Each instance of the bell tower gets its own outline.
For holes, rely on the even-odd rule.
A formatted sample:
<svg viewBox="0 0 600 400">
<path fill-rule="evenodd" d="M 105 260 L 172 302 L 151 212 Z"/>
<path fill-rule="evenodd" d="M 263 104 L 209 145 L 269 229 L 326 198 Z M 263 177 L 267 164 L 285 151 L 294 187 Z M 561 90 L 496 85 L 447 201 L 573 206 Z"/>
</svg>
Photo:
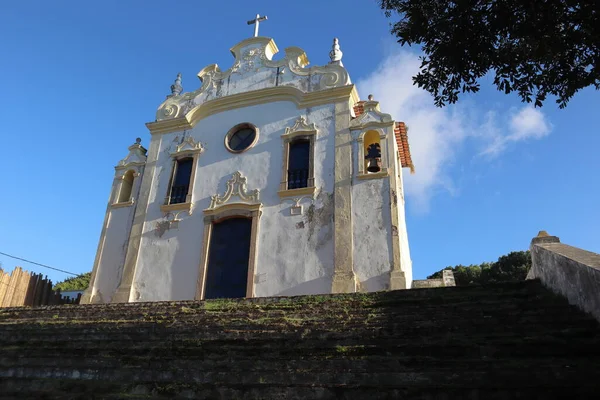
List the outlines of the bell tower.
<svg viewBox="0 0 600 400">
<path fill-rule="evenodd" d="M 126 255 L 126 251 L 145 166 L 147 150 L 141 144 L 141 139 L 137 138 L 135 143 L 128 147 L 129 153 L 114 167 L 115 172 L 101 233 L 89 287 L 84 293 L 81 300 L 81 304 L 92 303 L 103 303 L 110 302 L 120 282 Z"/>
</svg>

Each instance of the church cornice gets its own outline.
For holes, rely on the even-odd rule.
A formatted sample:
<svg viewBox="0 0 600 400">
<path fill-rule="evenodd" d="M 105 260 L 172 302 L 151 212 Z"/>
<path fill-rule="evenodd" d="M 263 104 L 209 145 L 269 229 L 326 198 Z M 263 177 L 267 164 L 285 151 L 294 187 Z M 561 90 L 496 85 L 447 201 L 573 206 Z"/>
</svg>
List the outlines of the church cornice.
<svg viewBox="0 0 600 400">
<path fill-rule="evenodd" d="M 280 101 L 293 101 L 299 109 L 344 101 L 348 101 L 353 104 L 359 101 L 358 94 L 354 84 L 324 90 L 306 93 L 296 88 L 289 86 L 279 86 L 240 93 L 207 101 L 193 108 L 184 116 L 178 118 L 146 123 L 146 125 L 152 134 L 160 134 L 191 129 L 201 120 L 211 115 L 233 109 Z"/>
</svg>

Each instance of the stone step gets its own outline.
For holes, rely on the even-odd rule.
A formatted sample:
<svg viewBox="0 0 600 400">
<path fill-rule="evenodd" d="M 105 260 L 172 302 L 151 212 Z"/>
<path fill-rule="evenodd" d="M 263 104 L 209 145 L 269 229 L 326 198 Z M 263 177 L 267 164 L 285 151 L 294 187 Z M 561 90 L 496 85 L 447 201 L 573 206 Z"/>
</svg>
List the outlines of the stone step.
<svg viewBox="0 0 600 400">
<path fill-rule="evenodd" d="M 484 387 L 492 383 L 493 387 L 510 388 L 523 388 L 535 386 L 537 382 L 531 380 L 533 375 L 538 382 L 543 381 L 545 387 L 563 387 L 566 381 L 571 386 L 597 387 L 597 383 L 589 380 L 598 375 L 596 371 L 586 369 L 590 364 L 582 364 L 582 368 L 573 368 L 569 365 L 538 366 L 535 371 L 531 371 L 530 366 L 515 363 L 505 369 L 496 367 L 492 362 L 486 368 L 481 365 L 475 370 L 462 370 L 459 377 L 452 369 L 437 369 L 433 366 L 429 370 L 419 371 L 408 370 L 403 371 L 351 372 L 321 370 L 317 373 L 310 371 L 253 370 L 242 373 L 235 371 L 210 371 L 183 369 L 155 369 L 124 366 L 118 369 L 112 368 L 95 368 L 75 370 L 69 368 L 49 367 L 38 368 L 32 367 L 0 368 L 0 378 L 28 378 L 41 379 L 50 377 L 61 379 L 99 380 L 110 382 L 194 383 L 208 385 L 254 385 L 259 384 L 283 386 L 345 386 L 367 388 L 381 388 L 426 387 L 430 386 L 451 388 L 462 387 L 468 384 L 473 388 Z"/>
<path fill-rule="evenodd" d="M 55 310 L 51 313 L 31 315 L 24 317 L 5 315 L 0 321 L 1 325 L 36 323 L 48 323 L 53 324 L 61 322 L 70 323 L 91 321 L 106 322 L 134 321 L 135 322 L 188 321 L 196 323 L 213 322 L 220 322 L 225 316 L 228 323 L 236 322 L 240 320 L 254 319 L 263 321 L 277 319 L 302 318 L 306 320 L 324 320 L 339 321 L 341 316 L 345 316 L 344 320 L 359 320 L 377 318 L 400 318 L 408 320 L 426 320 L 435 317 L 443 319 L 459 316 L 463 318 L 475 318 L 494 315 L 507 316 L 514 314 L 537 315 L 542 317 L 551 315 L 580 317 L 573 307 L 564 304 L 553 306 L 543 303 L 529 303 L 525 306 L 503 301 L 485 307 L 481 304 L 470 304 L 459 307 L 450 305 L 412 308 L 383 308 L 376 306 L 350 308 L 346 307 L 335 308 L 305 309 L 288 311 L 282 310 L 270 310 L 266 311 L 259 308 L 247 309 L 235 309 L 223 311 L 206 311 L 201 309 L 183 308 L 176 311 L 145 313 L 134 312 L 115 314 L 104 313 L 92 314 L 82 313 L 78 315 Z"/>
<path fill-rule="evenodd" d="M 5 398 L 60 399 L 85 399 L 90 398 L 115 399 L 221 399 L 226 400 L 244 399 L 248 400 L 281 399 L 320 399 L 324 400 L 343 399 L 353 400 L 414 399 L 432 400 L 437 399 L 508 400 L 519 399 L 543 399 L 548 400 L 569 398 L 582 399 L 594 398 L 596 391 L 588 386 L 555 388 L 535 387 L 513 388 L 509 389 L 489 387 L 474 388 L 470 387 L 454 388 L 441 387 L 433 385 L 426 387 L 383 388 L 376 389 L 347 386 L 325 387 L 313 384 L 309 386 L 280 386 L 264 384 L 248 385 L 205 385 L 192 383 L 176 384 L 134 383 L 126 386 L 107 382 L 101 385 L 94 381 L 82 383 L 76 380 L 49 380 L 45 379 L 29 380 L 10 379 L 6 380 L 0 379 L 0 392 L 6 394 Z M 59 385 L 63 390 L 56 390 Z"/>
<path fill-rule="evenodd" d="M 130 363 L 139 362 L 143 363 L 155 359 L 171 359 L 175 357 L 183 361 L 199 359 L 216 360 L 252 360 L 258 357 L 262 360 L 280 360 L 307 359 L 314 360 L 336 358 L 342 356 L 354 359 L 362 359 L 382 357 L 424 357 L 428 359 L 448 360 L 452 359 L 461 360 L 467 358 L 496 359 L 510 358 L 515 359 L 538 357 L 545 360 L 550 357 L 561 358 L 600 357 L 600 342 L 597 337 L 591 338 L 558 338 L 550 336 L 534 338 L 500 337 L 424 339 L 420 341 L 399 343 L 393 340 L 353 340 L 343 339 L 327 342 L 319 341 L 287 342 L 283 340 L 272 342 L 268 340 L 236 342 L 203 342 L 194 346 L 193 342 L 172 342 L 168 343 L 150 342 L 136 346 L 135 342 L 123 343 L 96 343 L 87 347 L 80 344 L 76 347 L 63 346 L 45 347 L 36 344 L 31 347 L 16 346 L 3 348 L 0 365 L 23 364 L 17 359 L 25 357 L 39 359 L 41 363 L 53 363 L 54 359 L 70 357 L 74 359 L 81 359 L 83 363 L 92 358 L 114 358 L 126 360 Z"/>
<path fill-rule="evenodd" d="M 308 326 L 315 327 L 329 327 L 331 331 L 342 327 L 346 329 L 369 329 L 373 327 L 383 328 L 410 327 L 417 329 L 441 327 L 464 326 L 482 327 L 493 325 L 519 325 L 568 326 L 581 323 L 587 325 L 590 317 L 570 311 L 560 312 L 549 310 L 543 313 L 539 311 L 517 311 L 502 313 L 493 312 L 478 314 L 471 312 L 466 315 L 459 313 L 447 313 L 439 315 L 423 314 L 412 318 L 408 316 L 394 313 L 387 315 L 366 315 L 358 317 L 340 315 L 323 317 L 318 315 L 307 316 L 295 315 L 280 317 L 245 315 L 217 318 L 219 319 L 196 319 L 172 318 L 137 320 L 118 319 L 114 320 L 63 320 L 59 319 L 21 323 L 0 324 L 0 337 L 9 335 L 13 332 L 50 332 L 67 328 L 74 334 L 84 334 L 95 330 L 114 331 L 125 331 L 129 329 L 138 329 L 145 332 L 159 331 L 166 326 L 172 331 L 198 330 L 203 327 L 214 331 L 242 329 L 253 330 L 263 330 L 295 329 Z"/>
<path fill-rule="evenodd" d="M 436 370 L 460 371 L 486 369 L 492 365 L 497 369 L 511 369 L 517 362 L 522 369 L 526 367 L 534 370 L 557 367 L 594 369 L 600 367 L 600 363 L 590 359 L 590 355 L 584 352 L 556 354 L 516 354 L 510 351 L 498 352 L 496 348 L 490 351 L 469 349 L 463 353 L 459 347 L 450 352 L 439 352 L 434 348 L 421 352 L 404 352 L 397 349 L 375 349 L 375 351 L 365 351 L 355 346 L 338 346 L 307 355 L 301 354 L 284 354 L 274 353 L 257 361 L 256 354 L 231 353 L 225 349 L 220 354 L 176 351 L 170 353 L 153 351 L 146 353 L 130 354 L 119 354 L 115 352 L 103 352 L 95 354 L 76 353 L 20 354 L 3 354 L 0 358 L 0 368 L 12 370 L 20 368 L 39 369 L 55 368 L 66 371 L 96 370 L 100 368 L 129 368 L 151 370 L 163 370 L 167 365 L 170 370 L 186 369 L 192 371 L 215 372 L 278 371 L 294 372 L 299 371 L 318 373 L 324 371 L 351 372 L 356 373 L 402 371 L 425 372 Z"/>
<path fill-rule="evenodd" d="M 479 287 L 407 290 L 375 293 L 251 299 L 45 307 L 32 309 L 16 308 L 0 310 L 0 398 L 206 398 L 227 399 L 316 398 L 375 399 L 379 398 L 430 399 L 551 399 L 566 395 L 572 398 L 592 398 L 597 395 L 596 383 L 600 375 L 600 324 L 543 288 L 537 280 Z"/>
<path fill-rule="evenodd" d="M 417 307 L 429 304 L 443 304 L 452 303 L 456 301 L 469 302 L 473 299 L 483 302 L 487 299 L 510 297 L 513 301 L 522 298 L 532 299 L 539 295 L 547 301 L 555 296 L 544 290 L 538 282 L 531 282 L 485 286 L 404 290 L 375 293 L 285 297 L 247 299 L 228 299 L 224 301 L 215 300 L 205 302 L 189 301 L 117 304 L 49 306 L 30 309 L 19 307 L 3 309 L 0 313 L 0 317 L 6 313 L 19 313 L 22 319 L 28 313 L 42 313 L 57 310 L 64 312 L 69 312 L 79 313 L 83 310 L 90 311 L 98 310 L 104 312 L 111 310 L 129 310 L 133 309 L 144 310 L 168 309 L 207 303 L 215 308 L 242 307 L 249 307 L 280 308 L 287 309 L 295 307 L 306 307 L 324 305 L 334 305 L 343 303 L 356 305 L 378 301 L 380 305 L 400 303 L 407 305 L 411 302 L 416 302 Z"/>
</svg>

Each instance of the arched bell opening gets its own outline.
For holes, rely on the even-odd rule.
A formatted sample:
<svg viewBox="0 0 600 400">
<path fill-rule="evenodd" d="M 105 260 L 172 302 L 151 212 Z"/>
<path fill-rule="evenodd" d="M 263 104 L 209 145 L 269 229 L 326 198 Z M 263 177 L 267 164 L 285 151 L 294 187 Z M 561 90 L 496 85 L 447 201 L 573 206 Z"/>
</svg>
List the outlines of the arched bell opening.
<svg viewBox="0 0 600 400">
<path fill-rule="evenodd" d="M 132 191 L 134 179 L 134 170 L 130 170 L 125 173 L 122 180 L 117 203 L 122 203 L 129 202 L 131 198 Z"/>
<path fill-rule="evenodd" d="M 382 170 L 381 150 L 380 137 L 379 132 L 372 130 L 365 133 L 363 140 L 364 150 L 364 170 L 368 173 L 376 173 Z"/>
</svg>

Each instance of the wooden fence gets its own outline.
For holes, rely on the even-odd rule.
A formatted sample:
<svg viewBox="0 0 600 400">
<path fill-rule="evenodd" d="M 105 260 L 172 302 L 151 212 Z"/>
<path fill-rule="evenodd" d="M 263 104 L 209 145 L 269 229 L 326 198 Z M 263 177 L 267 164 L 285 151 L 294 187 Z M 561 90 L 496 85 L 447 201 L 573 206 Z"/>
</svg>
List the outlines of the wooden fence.
<svg viewBox="0 0 600 400">
<path fill-rule="evenodd" d="M 78 303 L 80 296 L 75 299 L 63 299 L 59 291 L 52 291 L 52 282 L 41 274 L 36 274 L 25 271 L 20 267 L 16 267 L 10 274 L 0 269 L 0 307 L 33 306 L 49 305 L 73 303 Z"/>
</svg>

